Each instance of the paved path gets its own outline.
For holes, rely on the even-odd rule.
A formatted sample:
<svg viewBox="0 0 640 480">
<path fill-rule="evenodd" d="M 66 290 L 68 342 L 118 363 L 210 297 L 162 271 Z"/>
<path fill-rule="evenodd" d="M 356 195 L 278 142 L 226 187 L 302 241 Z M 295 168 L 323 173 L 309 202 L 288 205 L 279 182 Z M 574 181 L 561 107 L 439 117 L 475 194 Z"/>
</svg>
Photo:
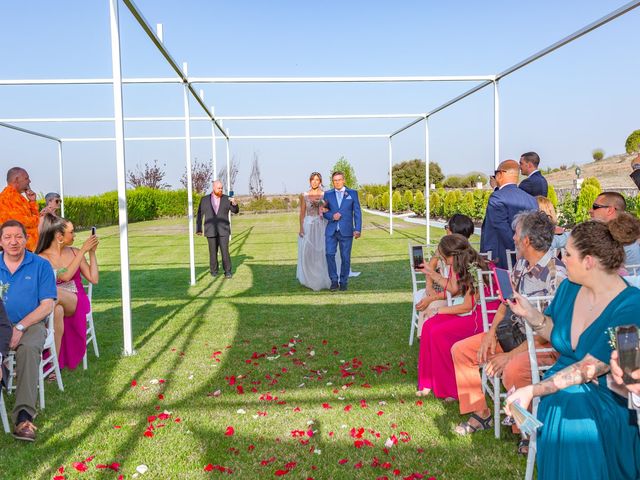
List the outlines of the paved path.
<svg viewBox="0 0 640 480">
<path fill-rule="evenodd" d="M 403 214 L 394 214 L 392 215 L 394 219 L 400 219 L 408 223 L 423 225 L 426 225 L 426 218 L 414 217 L 412 213 L 405 213 Z M 362 208 L 362 210 L 370 214 L 374 215 L 389 218 L 388 212 L 382 212 L 377 210 L 373 210 Z M 445 222 L 440 221 L 431 219 L 429 224 L 434 227 L 441 228 L 445 228 Z M 481 228 L 474 228 L 474 233 L 480 236 L 481 232 Z"/>
</svg>

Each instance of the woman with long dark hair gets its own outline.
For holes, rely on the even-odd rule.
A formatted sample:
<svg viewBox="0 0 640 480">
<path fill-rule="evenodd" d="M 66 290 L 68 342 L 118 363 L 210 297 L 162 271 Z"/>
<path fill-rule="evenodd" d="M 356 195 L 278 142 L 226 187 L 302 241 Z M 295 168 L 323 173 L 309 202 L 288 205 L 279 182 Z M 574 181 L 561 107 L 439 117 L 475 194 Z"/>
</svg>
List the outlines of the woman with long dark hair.
<svg viewBox="0 0 640 480">
<path fill-rule="evenodd" d="M 451 354 L 451 347 L 458 341 L 481 332 L 483 328 L 483 324 L 478 296 L 476 270 L 488 270 L 488 264 L 472 247 L 467 239 L 459 233 L 443 236 L 438 245 L 438 254 L 449 268 L 449 278 L 456 278 L 458 295 L 462 296 L 462 301 L 455 305 L 439 307 L 434 315 L 424 323 L 420 340 L 420 349 L 418 361 L 418 396 L 427 396 L 432 390 L 436 397 L 458 399 L 454 366 Z M 423 270 L 426 275 L 439 275 L 426 265 Z M 500 302 L 496 301 L 488 304 L 488 309 L 495 310 Z"/>
<path fill-rule="evenodd" d="M 38 243 L 35 252 L 50 262 L 56 274 L 56 279 L 58 298 L 54 311 L 54 322 L 55 344 L 60 367 L 76 368 L 82 359 L 86 350 L 86 316 L 90 309 L 90 304 L 82 283 L 81 274 L 92 284 L 98 284 L 99 275 L 96 251 L 99 242 L 97 236 L 91 234 L 80 249 L 71 247 L 75 237 L 74 226 L 70 221 L 47 213 L 44 218 Z M 84 257 L 89 253 L 89 263 Z"/>
</svg>

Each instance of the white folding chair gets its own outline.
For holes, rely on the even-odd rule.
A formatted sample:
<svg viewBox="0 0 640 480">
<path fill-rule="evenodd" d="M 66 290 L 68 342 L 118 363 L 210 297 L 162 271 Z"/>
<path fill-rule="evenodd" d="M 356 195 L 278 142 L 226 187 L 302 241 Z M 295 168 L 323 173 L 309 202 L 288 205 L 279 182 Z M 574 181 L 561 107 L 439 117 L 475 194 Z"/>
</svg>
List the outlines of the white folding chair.
<svg viewBox="0 0 640 480">
<path fill-rule="evenodd" d="M 488 252 L 483 252 L 478 254 L 485 259 L 487 261 L 491 261 L 492 259 L 492 251 L 486 251 Z"/>
<path fill-rule="evenodd" d="M 507 249 L 506 251 L 507 265 L 507 269 L 510 273 L 512 270 L 514 265 L 516 264 L 517 258 L 516 250 L 511 250 Z"/>
<path fill-rule="evenodd" d="M 56 380 L 59 390 L 64 391 L 58 360 L 57 353 L 55 349 L 54 330 L 54 315 L 53 312 L 47 317 L 47 336 L 44 345 L 43 350 L 49 350 L 49 355 L 46 359 L 41 357 L 38 384 L 40 409 L 45 409 L 44 381 L 51 373 L 55 372 Z M 16 371 L 15 351 L 10 351 L 8 359 L 9 377 L 7 380 L 7 392 L 10 393 L 16 389 L 14 382 Z"/>
<path fill-rule="evenodd" d="M 410 264 L 410 270 L 412 281 L 412 311 L 410 325 L 409 345 L 412 346 L 418 325 L 419 317 L 416 308 L 416 304 L 421 300 L 424 295 L 426 287 L 426 276 L 421 272 L 416 271 L 413 261 L 412 247 L 417 245 L 409 243 L 408 248 Z M 427 262 L 427 254 L 430 254 L 437 246 L 432 244 L 428 245 L 419 245 L 422 246 L 425 259 Z"/>
<path fill-rule="evenodd" d="M 99 352 L 95 330 L 93 318 L 92 303 L 92 296 L 93 284 L 89 283 L 88 285 L 83 285 L 87 294 L 89 300 L 90 306 L 90 310 L 86 317 L 87 324 L 86 341 L 87 346 L 92 343 L 94 351 L 96 357 L 99 357 Z M 88 348 L 85 352 L 83 359 L 83 369 L 87 370 L 87 360 Z"/>
<path fill-rule="evenodd" d="M 537 335 L 532 329 L 527 322 L 524 322 L 526 335 L 531 372 L 532 384 L 540 383 L 540 373 L 549 369 L 552 365 L 544 366 L 539 366 L 537 359 L 538 353 L 549 353 L 554 351 L 553 348 L 542 348 L 536 347 L 535 338 Z M 530 435 L 525 476 L 525 480 L 531 480 L 533 476 L 537 447 L 537 431 Z M 544 310 L 554 297 L 552 296 L 539 296 L 526 298 L 542 313 Z M 532 404 L 532 413 L 534 417 L 537 416 L 538 405 L 540 400 L 538 397 L 534 397 Z"/>
<path fill-rule="evenodd" d="M 483 331 L 486 332 L 490 329 L 489 314 L 495 314 L 498 308 L 492 309 L 488 309 L 487 302 L 499 300 L 498 286 L 495 281 L 491 271 L 478 271 L 478 285 L 483 325 Z M 489 377 L 486 373 L 484 365 L 482 368 L 482 384 L 483 392 L 492 399 L 494 406 L 494 431 L 496 439 L 500 437 L 500 417 L 501 403 L 502 399 L 506 397 L 506 393 L 501 393 L 501 381 L 500 376 L 496 375 Z M 489 292 L 485 294 L 485 286 Z"/>
<path fill-rule="evenodd" d="M 2 390 L 2 388 L 0 388 L 0 415 L 2 422 L 3 428 L 5 433 L 10 433 L 10 431 L 7 413 L 3 395 Z"/>
<path fill-rule="evenodd" d="M 640 265 L 625 265 L 625 268 L 629 274 L 623 277 L 630 285 L 635 287 L 640 288 Z"/>
</svg>

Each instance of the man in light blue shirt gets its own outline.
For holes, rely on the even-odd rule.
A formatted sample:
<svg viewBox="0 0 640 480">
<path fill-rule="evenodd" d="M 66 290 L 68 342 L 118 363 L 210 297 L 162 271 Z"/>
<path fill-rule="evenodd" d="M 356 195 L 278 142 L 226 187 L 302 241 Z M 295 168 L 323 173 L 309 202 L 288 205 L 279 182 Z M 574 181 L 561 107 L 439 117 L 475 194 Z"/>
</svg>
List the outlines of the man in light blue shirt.
<svg viewBox="0 0 640 480">
<path fill-rule="evenodd" d="M 47 332 L 43 321 L 53 310 L 57 295 L 54 272 L 49 262 L 26 250 L 27 236 L 24 226 L 16 220 L 8 220 L 0 226 L 0 242 L 3 252 L 0 256 L 0 288 L 3 298 L 3 302 L 9 321 L 13 327 L 9 344 L 10 349 L 15 350 L 16 372 L 16 398 L 12 418 L 14 425 L 13 436 L 20 440 L 35 441 L 35 427 L 32 422 L 36 414 L 36 405 L 40 362 Z"/>
</svg>

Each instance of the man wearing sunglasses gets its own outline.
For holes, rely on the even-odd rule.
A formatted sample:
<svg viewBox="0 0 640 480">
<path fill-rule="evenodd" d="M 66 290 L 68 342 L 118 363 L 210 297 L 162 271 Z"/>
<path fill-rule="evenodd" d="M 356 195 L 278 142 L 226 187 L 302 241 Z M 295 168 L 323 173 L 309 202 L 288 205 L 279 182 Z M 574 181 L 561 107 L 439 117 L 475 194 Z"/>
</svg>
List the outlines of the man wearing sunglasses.
<svg viewBox="0 0 640 480">
<path fill-rule="evenodd" d="M 595 200 L 589 212 L 591 219 L 606 223 L 618 217 L 619 213 L 626 211 L 626 202 L 624 196 L 617 192 L 603 192 Z M 625 255 L 625 265 L 640 265 L 640 245 L 637 241 L 624 247 Z"/>
<path fill-rule="evenodd" d="M 519 164 L 514 160 L 504 160 L 495 171 L 497 189 L 490 195 L 481 231 L 480 251 L 484 253 L 490 251 L 492 252 L 492 257 L 499 267 L 507 269 L 506 249 L 513 250 L 514 246 L 512 223 L 516 214 L 528 210 L 538 210 L 538 205 L 536 199 L 523 190 L 518 188 L 517 183 L 519 176 Z"/>
</svg>

